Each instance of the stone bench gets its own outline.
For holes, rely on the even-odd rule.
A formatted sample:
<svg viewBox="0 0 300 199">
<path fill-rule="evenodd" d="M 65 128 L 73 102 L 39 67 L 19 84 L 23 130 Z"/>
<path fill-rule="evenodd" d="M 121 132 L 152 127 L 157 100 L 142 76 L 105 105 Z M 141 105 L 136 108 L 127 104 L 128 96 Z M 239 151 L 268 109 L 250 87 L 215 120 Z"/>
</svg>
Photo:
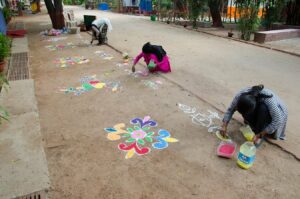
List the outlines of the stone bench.
<svg viewBox="0 0 300 199">
<path fill-rule="evenodd" d="M 281 30 L 261 31 L 254 33 L 254 41 L 259 43 L 263 43 L 265 42 L 281 40 L 286 39 L 298 37 L 300 37 L 300 29 L 283 29 Z"/>
</svg>

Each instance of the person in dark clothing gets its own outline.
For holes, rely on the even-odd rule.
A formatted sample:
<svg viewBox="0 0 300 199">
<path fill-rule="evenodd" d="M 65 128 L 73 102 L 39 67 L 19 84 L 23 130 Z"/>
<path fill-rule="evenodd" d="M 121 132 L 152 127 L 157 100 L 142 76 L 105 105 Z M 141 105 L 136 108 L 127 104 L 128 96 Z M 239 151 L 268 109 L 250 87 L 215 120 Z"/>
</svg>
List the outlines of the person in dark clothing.
<svg viewBox="0 0 300 199">
<path fill-rule="evenodd" d="M 288 114 L 286 106 L 283 102 L 275 93 L 268 89 L 265 89 L 263 85 L 259 85 L 248 88 L 242 90 L 236 95 L 227 111 L 226 112 L 223 119 L 223 123 L 221 133 L 223 136 L 227 136 L 227 128 L 228 124 L 232 117 L 235 111 L 238 111 L 243 117 L 246 124 L 248 124 L 256 135 L 253 139 L 255 143 L 261 138 L 262 138 L 268 134 L 269 135 L 276 139 L 285 139 L 285 131 Z"/>
</svg>

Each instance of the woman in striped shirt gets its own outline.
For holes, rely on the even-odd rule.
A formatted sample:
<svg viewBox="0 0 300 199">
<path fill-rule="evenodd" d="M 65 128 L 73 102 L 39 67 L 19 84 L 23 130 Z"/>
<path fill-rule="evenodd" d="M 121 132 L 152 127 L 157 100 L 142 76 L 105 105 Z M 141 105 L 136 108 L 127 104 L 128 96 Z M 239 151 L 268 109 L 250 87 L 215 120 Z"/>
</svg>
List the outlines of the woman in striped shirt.
<svg viewBox="0 0 300 199">
<path fill-rule="evenodd" d="M 263 85 L 253 86 L 253 87 L 244 89 L 237 93 L 231 104 L 225 114 L 223 119 L 223 123 L 221 133 L 223 136 L 227 136 L 227 128 L 228 124 L 232 117 L 235 111 L 238 111 L 243 117 L 246 124 L 248 124 L 256 135 L 253 139 L 254 142 L 257 143 L 259 139 L 267 135 L 271 136 L 275 139 L 285 139 L 285 130 L 287 121 L 288 113 L 286 106 L 280 98 L 269 89 L 265 89 Z"/>
</svg>

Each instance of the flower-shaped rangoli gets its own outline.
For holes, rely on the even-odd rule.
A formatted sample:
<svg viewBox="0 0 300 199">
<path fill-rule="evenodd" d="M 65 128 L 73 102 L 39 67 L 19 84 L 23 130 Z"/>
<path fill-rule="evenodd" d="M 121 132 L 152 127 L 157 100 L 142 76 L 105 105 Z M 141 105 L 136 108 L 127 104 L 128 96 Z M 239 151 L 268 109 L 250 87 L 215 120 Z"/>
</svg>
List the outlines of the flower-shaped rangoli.
<svg viewBox="0 0 300 199">
<path fill-rule="evenodd" d="M 151 131 L 150 129 L 157 126 L 157 122 L 150 119 L 150 116 L 147 116 L 142 119 L 140 118 L 136 118 L 131 120 L 132 128 L 128 128 L 124 131 L 125 125 L 124 123 L 115 124 L 113 128 L 106 128 L 104 129 L 107 133 L 108 131 L 107 138 L 113 141 L 119 140 L 122 138 L 126 139 L 124 143 L 120 143 L 118 146 L 119 149 L 126 152 L 126 159 L 132 158 L 134 154 L 141 155 L 145 155 L 151 151 L 150 147 L 157 149 L 164 149 L 168 147 L 168 143 L 177 142 L 179 140 L 172 138 L 170 134 L 167 130 L 161 129 L 156 133 L 155 131 Z"/>
</svg>

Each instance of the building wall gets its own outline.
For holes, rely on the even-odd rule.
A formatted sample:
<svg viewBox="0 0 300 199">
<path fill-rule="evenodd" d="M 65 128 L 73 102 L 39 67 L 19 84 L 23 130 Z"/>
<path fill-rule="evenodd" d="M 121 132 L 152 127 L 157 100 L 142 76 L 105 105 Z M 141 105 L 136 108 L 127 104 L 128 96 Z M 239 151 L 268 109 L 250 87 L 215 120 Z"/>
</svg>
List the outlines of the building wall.
<svg viewBox="0 0 300 199">
<path fill-rule="evenodd" d="M 1 33 L 6 35 L 6 31 L 7 29 L 5 20 L 1 9 L 0 10 L 0 31 Z"/>
<path fill-rule="evenodd" d="M 140 3 L 140 0 L 123 0 L 123 6 L 126 7 L 138 7 Z"/>
<path fill-rule="evenodd" d="M 231 18 L 234 18 L 235 14 L 235 10 L 236 12 L 236 17 L 237 19 L 240 18 L 240 13 L 244 13 L 242 12 L 244 11 L 238 8 L 236 8 L 235 3 L 234 5 L 235 0 L 228 0 L 227 11 L 227 16 L 229 19 L 231 15 Z M 263 3 L 261 3 L 259 9 L 258 16 L 261 17 L 262 17 L 263 13 L 263 9 L 264 7 Z"/>
</svg>

